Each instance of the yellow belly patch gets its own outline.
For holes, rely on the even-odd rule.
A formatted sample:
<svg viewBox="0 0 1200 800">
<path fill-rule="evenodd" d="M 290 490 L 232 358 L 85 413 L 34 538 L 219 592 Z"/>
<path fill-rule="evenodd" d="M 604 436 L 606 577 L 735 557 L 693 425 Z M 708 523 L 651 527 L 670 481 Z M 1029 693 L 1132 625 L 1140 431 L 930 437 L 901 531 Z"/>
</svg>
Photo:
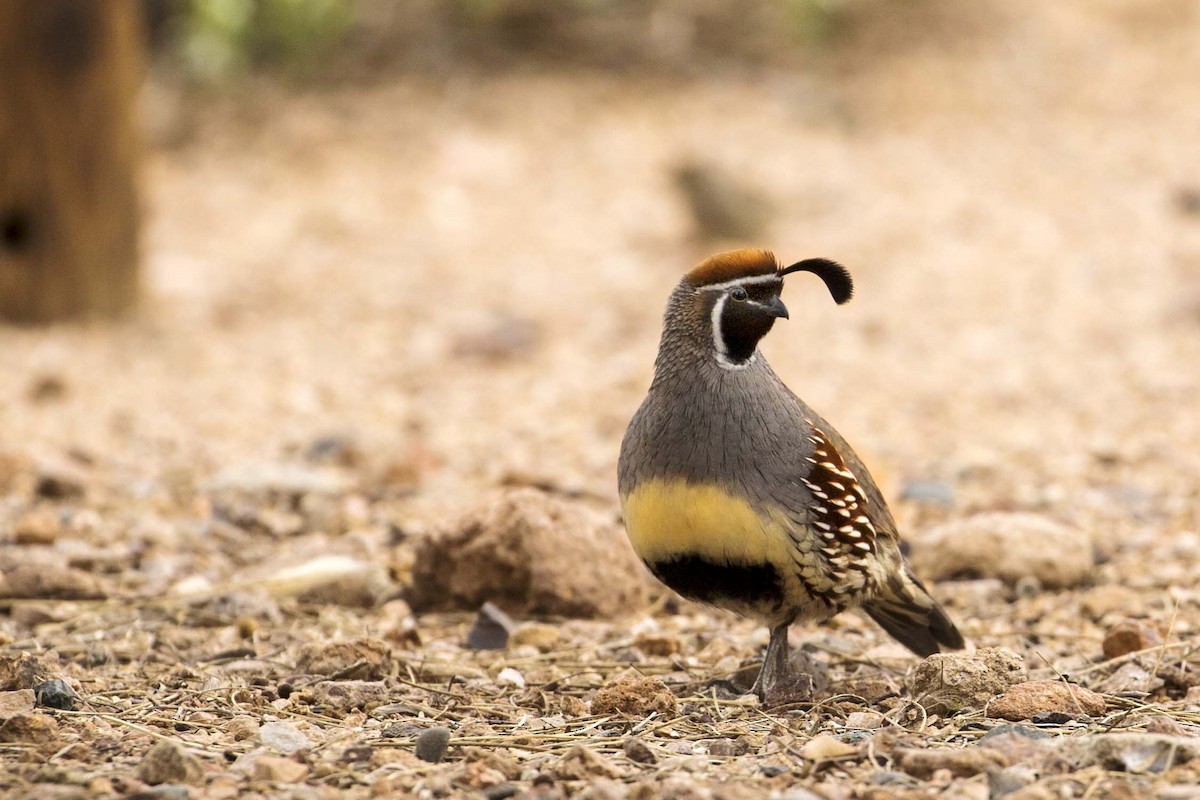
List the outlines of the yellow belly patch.
<svg viewBox="0 0 1200 800">
<path fill-rule="evenodd" d="M 746 501 L 713 484 L 695 484 L 676 479 L 643 482 L 621 500 L 626 529 L 635 551 L 645 561 L 654 562 L 691 554 L 705 557 L 718 563 L 745 564 L 770 563 L 789 563 L 791 543 L 782 522 L 771 515 L 760 515 Z"/>
</svg>

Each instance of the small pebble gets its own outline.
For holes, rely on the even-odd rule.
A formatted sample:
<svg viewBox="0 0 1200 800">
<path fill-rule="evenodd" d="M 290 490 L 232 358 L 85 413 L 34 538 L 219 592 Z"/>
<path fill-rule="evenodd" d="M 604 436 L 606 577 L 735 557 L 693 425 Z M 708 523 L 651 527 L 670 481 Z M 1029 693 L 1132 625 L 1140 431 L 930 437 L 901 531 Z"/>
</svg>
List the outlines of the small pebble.
<svg viewBox="0 0 1200 800">
<path fill-rule="evenodd" d="M 55 500 L 75 500 L 83 497 L 86 490 L 86 477 L 83 470 L 66 460 L 55 460 L 40 465 L 36 479 L 35 492 L 40 497 Z"/>
<path fill-rule="evenodd" d="M 815 762 L 830 760 L 844 757 L 856 753 L 858 749 L 849 744 L 842 742 L 828 734 L 821 734 L 807 741 L 800 749 L 799 753 L 804 759 Z"/>
<path fill-rule="evenodd" d="M 63 376 L 53 373 L 41 373 L 33 377 L 27 388 L 27 396 L 30 401 L 36 403 L 43 403 L 61 400 L 68 394 L 68 384 Z"/>
<path fill-rule="evenodd" d="M 558 645 L 561 639 L 561 635 L 557 627 L 544 623 L 531 622 L 522 624 L 512 633 L 511 644 L 515 646 L 529 645 L 535 648 L 542 653 L 550 652 Z"/>
<path fill-rule="evenodd" d="M 439 763 L 445 758 L 450 739 L 451 733 L 448 728 L 439 726 L 427 729 L 417 736 L 414 752 L 419 759 L 432 763 Z"/>
<path fill-rule="evenodd" d="M 989 800 L 996 800 L 1010 795 L 1033 783 L 1036 779 L 1036 774 L 1030 767 L 1022 765 L 997 770 L 993 770 L 987 773 L 988 793 Z"/>
<path fill-rule="evenodd" d="M 877 785 L 888 785 L 898 783 L 912 783 L 912 778 L 905 773 L 888 770 L 882 770 L 873 774 L 870 779 L 870 782 Z"/>
<path fill-rule="evenodd" d="M 62 529 L 61 523 L 57 515 L 48 509 L 42 509 L 28 512 L 20 517 L 13 526 L 13 535 L 15 544 L 32 545 L 46 545 L 53 544 L 60 534 Z"/>
<path fill-rule="evenodd" d="M 248 715 L 242 715 L 234 717 L 227 722 L 225 728 L 226 732 L 232 737 L 234 741 L 244 741 L 256 737 L 259 730 L 259 724 L 256 718 Z"/>
<path fill-rule="evenodd" d="M 626 757 L 632 761 L 642 764 L 653 764 L 657 762 L 657 757 L 651 748 L 641 739 L 634 737 L 630 737 L 625 740 L 623 744 L 623 750 Z"/>
<path fill-rule="evenodd" d="M 1037 577 L 1030 575 L 1026 575 L 1017 579 L 1013 587 L 1014 594 L 1019 598 L 1026 599 L 1034 598 L 1043 593 L 1044 589 L 1042 583 Z"/>
<path fill-rule="evenodd" d="M 882 714 L 872 711 L 861 711 L 849 714 L 846 719 L 845 726 L 850 729 L 871 730 L 877 729 L 882 727 L 884 723 L 884 718 Z"/>
<path fill-rule="evenodd" d="M 34 687 L 34 691 L 38 705 L 61 710 L 70 710 L 74 707 L 77 696 L 70 686 L 64 681 L 60 679 L 55 679 L 40 683 Z"/>
<path fill-rule="evenodd" d="M 341 761 L 347 763 L 369 762 L 375 752 L 375 748 L 369 745 L 361 744 L 345 748 L 340 758 Z"/>
<path fill-rule="evenodd" d="M 661 634 L 645 633 L 637 636 L 634 641 L 634 646 L 646 656 L 655 657 L 667 657 L 680 652 L 681 648 L 677 637 L 670 634 Z"/>
<path fill-rule="evenodd" d="M 503 650 L 507 645 L 510 636 L 516 625 L 511 618 L 491 602 L 486 602 L 480 609 L 466 639 L 466 647 L 473 650 Z"/>
<path fill-rule="evenodd" d="M 1116 624 L 1108 630 L 1103 642 L 1103 652 L 1106 659 L 1113 659 L 1125 655 L 1158 646 L 1162 644 L 1162 639 L 1158 632 L 1152 625 L 1138 621 L 1129 620 Z"/>
<path fill-rule="evenodd" d="M 336 466 L 352 468 L 361 463 L 363 459 L 361 447 L 352 434 L 343 434 L 337 433 L 318 437 L 311 442 L 304 452 L 305 459 L 316 464 L 330 464 Z"/>
<path fill-rule="evenodd" d="M 1156 734 L 1179 737 L 1185 737 L 1194 735 L 1194 733 L 1168 716 L 1164 715 L 1159 715 L 1150 719 L 1146 726 L 1146 732 Z"/>
<path fill-rule="evenodd" d="M 748 744 L 744 740 L 738 739 L 719 739 L 710 743 L 708 750 L 710 755 L 716 757 L 733 757 L 743 755 L 748 752 L 749 748 Z"/>
<path fill-rule="evenodd" d="M 187 783 L 194 784 L 201 780 L 203 772 L 199 759 L 187 752 L 177 741 L 164 739 L 159 741 L 146 752 L 136 770 L 137 778 L 150 785 Z"/>
<path fill-rule="evenodd" d="M 497 677 L 497 682 L 502 685 L 505 685 L 523 689 L 526 685 L 525 679 L 521 672 L 511 667 L 506 667 L 500 671 Z"/>
<path fill-rule="evenodd" d="M 1097 622 L 1107 614 L 1114 614 L 1120 612 L 1126 612 L 1137 605 L 1140 596 L 1136 591 L 1124 586 L 1113 584 L 1102 584 L 1085 591 L 1080 598 L 1079 605 L 1081 612 Z"/>
<path fill-rule="evenodd" d="M 574 717 L 583 716 L 589 713 L 588 704 L 580 698 L 572 695 L 562 695 L 559 699 L 559 706 L 563 713 L 570 717 Z"/>
<path fill-rule="evenodd" d="M 1050 739 L 1053 735 L 1043 730 L 1027 726 L 1014 724 L 1001 724 L 991 729 L 977 741 L 976 745 L 984 745 L 999 737 L 1011 734 L 1034 740 Z"/>
<path fill-rule="evenodd" d="M 1046 711 L 1033 714 L 1030 720 L 1033 724 L 1052 726 L 1059 726 L 1076 721 L 1081 721 L 1086 719 L 1086 715 L 1080 715 L 1071 713 L 1055 711 Z"/>
<path fill-rule="evenodd" d="M 502 783 L 487 789 L 484 793 L 485 800 L 505 800 L 517 794 L 519 787 L 510 783 Z"/>
<path fill-rule="evenodd" d="M 294 784 L 302 781 L 310 774 L 308 765 L 286 757 L 268 754 L 263 754 L 254 762 L 253 776 L 255 780 L 273 783 L 288 784 Z"/>
<path fill-rule="evenodd" d="M 259 740 L 264 745 L 279 752 L 289 755 L 298 751 L 311 749 L 312 743 L 308 737 L 291 723 L 278 721 L 263 724 L 258 731 Z"/>
</svg>

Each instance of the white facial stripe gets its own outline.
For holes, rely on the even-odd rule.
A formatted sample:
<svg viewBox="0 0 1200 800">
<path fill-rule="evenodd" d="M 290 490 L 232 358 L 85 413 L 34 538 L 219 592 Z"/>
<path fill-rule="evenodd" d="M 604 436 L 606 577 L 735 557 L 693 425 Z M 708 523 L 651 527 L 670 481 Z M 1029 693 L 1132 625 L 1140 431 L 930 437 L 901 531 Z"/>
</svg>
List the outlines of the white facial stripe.
<svg viewBox="0 0 1200 800">
<path fill-rule="evenodd" d="M 725 369 L 734 370 L 744 369 L 754 363 L 757 354 L 753 354 L 747 361 L 740 363 L 732 361 L 728 356 L 728 351 L 721 333 L 720 319 L 728 294 L 722 294 L 714 303 L 711 318 L 711 324 L 715 354 L 718 365 Z"/>
<path fill-rule="evenodd" d="M 719 352 L 716 356 L 717 364 L 724 369 L 734 371 L 744 369 L 755 363 L 757 357 L 757 353 L 753 354 L 747 361 L 739 363 L 730 360 L 724 355 Z"/>
<path fill-rule="evenodd" d="M 720 321 L 724 306 L 729 296 L 723 293 L 714 303 L 711 315 L 711 326 L 715 350 L 718 356 L 718 360 L 728 361 L 728 351 L 722 335 Z"/>
<path fill-rule="evenodd" d="M 737 279 L 720 283 L 706 285 L 698 288 L 705 291 L 712 290 L 722 290 L 739 285 L 744 286 L 780 280 L 775 273 L 768 274 Z"/>
</svg>

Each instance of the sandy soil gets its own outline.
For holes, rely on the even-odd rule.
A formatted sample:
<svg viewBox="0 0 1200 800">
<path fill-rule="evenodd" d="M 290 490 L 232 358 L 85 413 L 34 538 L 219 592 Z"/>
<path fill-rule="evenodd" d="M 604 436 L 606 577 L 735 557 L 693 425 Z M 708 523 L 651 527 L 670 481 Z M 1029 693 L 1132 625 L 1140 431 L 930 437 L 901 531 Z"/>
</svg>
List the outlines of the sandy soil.
<svg viewBox="0 0 1200 800">
<path fill-rule="evenodd" d="M 1172 647 L 1143 663 L 1148 684 L 1133 701 L 1091 670 L 1078 679 L 1110 698 L 1107 716 L 1052 722 L 1056 736 L 1170 723 L 1189 736 L 1200 699 L 1152 681 L 1163 664 L 1184 672 L 1200 622 L 1194 567 L 1200 548 L 1200 12 L 1192 2 L 993 4 L 867 22 L 806 70 L 755 69 L 695 80 L 542 70 L 300 93 L 263 82 L 242 98 L 196 101 L 179 112 L 182 137 L 154 134 L 146 162 L 146 301 L 139 317 L 112 327 L 0 328 L 0 555 L 5 570 L 45 570 L 47 584 L 0 602 L 0 643 L 7 658 L 24 650 L 78 691 L 77 711 L 37 711 L 57 722 L 52 737 L 0 741 L 0 789 L 27 797 L 145 790 L 137 766 L 157 739 L 172 739 L 199 757 L 201 776 L 176 775 L 190 797 L 362 795 L 409 791 L 470 796 L 502 783 L 539 797 L 581 791 L 750 796 L 807 785 L 825 797 L 988 796 L 987 769 L 915 768 L 897 785 L 872 780 L 898 767 L 867 754 L 868 739 L 845 736 L 848 713 L 891 713 L 872 746 L 965 747 L 993 724 L 978 711 L 914 722 L 902 698 L 770 715 L 738 700 L 704 709 L 704 682 L 754 657 L 766 636 L 750 624 L 684 604 L 657 602 L 614 621 L 551 621 L 560 638 L 491 655 L 462 648 L 471 613 L 409 616 L 397 596 L 411 567 L 413 541 L 512 485 L 537 485 L 612 519 L 619 436 L 648 384 L 664 299 L 682 271 L 720 245 L 698 236 L 671 172 L 681 161 L 703 159 L 757 189 L 775 210 L 761 242 L 786 259 L 823 254 L 850 266 L 859 288 L 852 304 L 837 309 L 815 282 L 788 288 L 792 319 L 763 345 L 777 373 L 856 444 L 890 497 L 916 553 L 930 528 L 984 511 L 1026 511 L 1085 532 L 1100 559 L 1084 585 L 1058 591 L 988 579 L 948 580 L 936 587 L 975 646 L 1013 649 L 1037 678 L 1100 663 L 1105 630 L 1126 617 L 1146 621 Z M 387 641 L 385 714 L 368 703 L 287 700 L 278 691 L 319 643 L 364 635 Z M 794 630 L 792 642 L 811 641 L 835 678 L 856 671 L 900 685 L 915 661 L 856 616 L 819 630 Z M 1185 766 L 1124 777 L 1097 765 L 1038 772 L 1050 796 L 1176 796 L 1193 777 Z M 589 714 L 591 692 L 632 665 L 677 689 L 680 710 L 645 721 Z M 262 734 L 233 735 L 229 720 L 285 720 L 307 734 L 302 776 L 253 763 Z M 343 555 L 361 594 L 314 597 L 270 582 L 280 569 Z M 415 734 L 435 721 L 453 728 L 448 761 L 434 765 L 411 757 Z M 621 743 L 633 731 L 659 755 L 641 764 Z M 804 751 L 825 732 L 852 751 Z M 720 756 L 704 743 L 721 739 L 745 743 Z M 932 485 L 951 505 L 918 501 Z M 636 636 L 666 639 L 638 650 Z"/>
</svg>

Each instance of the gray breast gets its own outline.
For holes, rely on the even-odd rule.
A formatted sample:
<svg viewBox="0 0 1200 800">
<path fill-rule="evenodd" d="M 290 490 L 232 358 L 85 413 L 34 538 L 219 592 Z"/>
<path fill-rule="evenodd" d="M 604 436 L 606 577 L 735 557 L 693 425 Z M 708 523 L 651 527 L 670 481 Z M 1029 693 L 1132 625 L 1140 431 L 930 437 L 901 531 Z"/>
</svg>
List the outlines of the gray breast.
<svg viewBox="0 0 1200 800">
<path fill-rule="evenodd" d="M 759 354 L 752 365 L 740 370 L 723 369 L 712 360 L 711 365 L 695 365 L 684 375 L 659 377 L 631 423 L 622 446 L 619 479 L 621 492 L 628 492 L 636 482 L 649 479 L 682 478 L 690 482 L 720 484 L 753 500 L 767 500 L 802 510 L 810 498 L 801 481 L 813 445 L 805 435 L 804 418 L 812 412 L 784 387 Z"/>
</svg>

